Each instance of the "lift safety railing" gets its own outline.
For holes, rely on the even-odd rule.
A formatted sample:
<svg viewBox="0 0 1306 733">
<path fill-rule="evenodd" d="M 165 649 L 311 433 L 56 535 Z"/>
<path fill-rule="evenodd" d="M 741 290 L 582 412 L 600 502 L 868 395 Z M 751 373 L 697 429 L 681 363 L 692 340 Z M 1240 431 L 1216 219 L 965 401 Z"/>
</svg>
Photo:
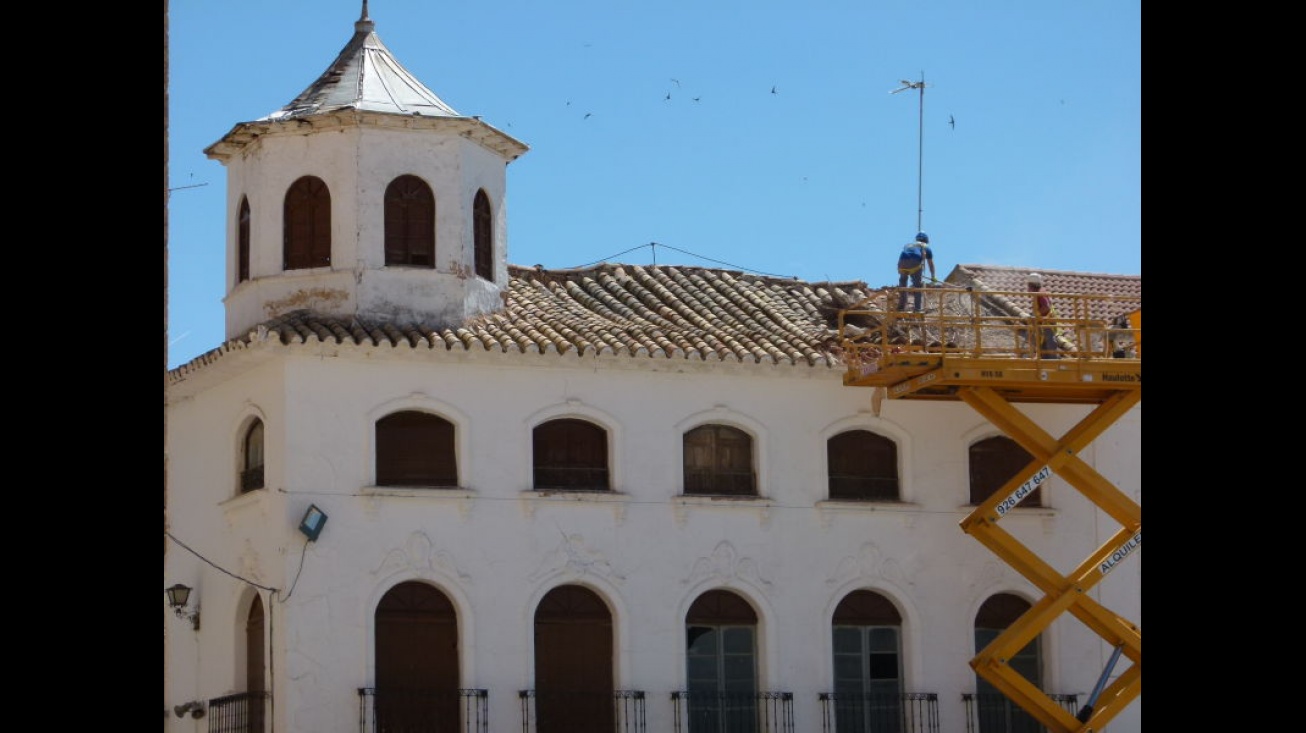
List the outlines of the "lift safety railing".
<svg viewBox="0 0 1306 733">
<path fill-rule="evenodd" d="M 1052 300 L 1053 314 L 1045 318 L 1034 315 L 1033 293 L 1022 291 L 1001 291 L 954 287 L 933 286 L 921 288 L 886 288 L 839 312 L 838 329 L 845 360 L 850 364 L 872 366 L 882 358 L 897 354 L 926 353 L 979 358 L 1045 358 L 1040 352 L 1037 335 L 1047 328 L 1055 332 L 1057 359 L 1140 359 L 1141 321 L 1141 297 L 1108 294 L 1044 293 Z M 897 310 L 898 293 L 922 293 L 922 310 Z"/>
</svg>

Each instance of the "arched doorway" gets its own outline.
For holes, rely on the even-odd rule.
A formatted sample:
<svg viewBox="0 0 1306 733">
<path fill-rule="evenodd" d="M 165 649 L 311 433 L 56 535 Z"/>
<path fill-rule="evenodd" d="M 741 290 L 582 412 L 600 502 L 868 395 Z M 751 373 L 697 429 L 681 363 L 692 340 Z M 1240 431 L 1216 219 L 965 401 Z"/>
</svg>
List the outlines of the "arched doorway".
<svg viewBox="0 0 1306 733">
<path fill-rule="evenodd" d="M 838 733 L 858 733 L 869 730 L 879 733 L 898 733 L 904 726 L 902 700 L 901 615 L 891 601 L 881 594 L 867 590 L 857 590 L 845 597 L 834 611 L 832 622 L 833 673 L 836 697 L 836 729 Z"/>
<path fill-rule="evenodd" d="M 375 713 L 378 733 L 453 733 L 462 730 L 460 722 L 458 625 L 455 610 L 450 600 L 439 590 L 422 582 L 408 581 L 399 584 L 386 593 L 378 605 L 375 616 L 376 680 Z"/>
<path fill-rule="evenodd" d="M 757 660 L 757 617 L 752 607 L 739 595 L 726 590 L 713 590 L 705 593 L 694 602 L 686 616 L 687 646 L 687 675 L 689 698 L 689 733 L 726 733 L 756 730 L 758 681 Z"/>
<path fill-rule="evenodd" d="M 245 691 L 249 693 L 248 733 L 263 733 L 265 722 L 265 698 L 260 693 L 265 692 L 265 651 L 266 625 L 263 605 L 260 597 L 255 595 L 247 617 L 245 633 L 246 656 L 245 675 Z"/>
<path fill-rule="evenodd" d="M 580 586 L 566 585 L 551 590 L 541 601 L 536 611 L 534 624 L 536 733 L 610 733 L 615 730 L 614 693 L 613 627 L 609 608 L 595 592 Z"/>
<path fill-rule="evenodd" d="M 1021 707 L 1011 702 L 1003 693 L 982 677 L 976 674 L 978 723 L 980 733 L 1044 733 L 1044 727 Z M 998 593 L 986 600 L 977 613 L 975 621 L 975 649 L 977 654 L 982 650 L 1031 607 L 1030 603 L 1012 593 Z M 1006 662 L 1011 669 L 1019 673 L 1039 689 L 1043 689 L 1042 681 L 1041 636 L 1037 636 Z"/>
</svg>

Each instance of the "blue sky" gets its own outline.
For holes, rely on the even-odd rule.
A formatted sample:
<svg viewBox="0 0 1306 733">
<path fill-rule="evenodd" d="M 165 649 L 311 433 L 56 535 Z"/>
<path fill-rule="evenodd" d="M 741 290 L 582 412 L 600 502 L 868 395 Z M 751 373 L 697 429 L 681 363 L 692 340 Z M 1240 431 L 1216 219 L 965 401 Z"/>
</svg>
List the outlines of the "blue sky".
<svg viewBox="0 0 1306 733">
<path fill-rule="evenodd" d="M 507 168 L 508 262 L 564 269 L 602 261 L 721 267 L 811 280 L 863 280 L 873 287 L 896 284 L 896 252 L 921 228 L 930 234 L 940 278 L 960 263 L 1141 275 L 1141 0 L 746 0 L 501 0 L 493 4 L 420 0 L 369 0 L 376 32 L 400 63 L 460 114 L 476 116 L 532 147 Z M 236 124 L 265 116 L 289 102 L 323 72 L 352 35 L 362 0 L 171 0 L 169 8 L 169 367 L 176 367 L 224 341 L 225 168 L 202 153 Z M 889 93 L 924 77 L 924 96 L 915 90 Z"/>
</svg>

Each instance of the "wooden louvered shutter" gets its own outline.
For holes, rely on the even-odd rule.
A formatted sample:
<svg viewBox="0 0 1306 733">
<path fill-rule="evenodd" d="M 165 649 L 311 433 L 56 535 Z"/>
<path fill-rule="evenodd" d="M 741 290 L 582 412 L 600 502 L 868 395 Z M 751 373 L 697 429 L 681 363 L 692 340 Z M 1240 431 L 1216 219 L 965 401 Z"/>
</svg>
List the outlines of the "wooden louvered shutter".
<svg viewBox="0 0 1306 733">
<path fill-rule="evenodd" d="M 434 215 L 435 201 L 429 186 L 417 176 L 404 175 L 396 178 L 388 185 L 385 195 L 385 264 L 427 267 L 435 267 Z"/>
<path fill-rule="evenodd" d="M 283 269 L 299 269 L 326 266 L 330 266 L 331 236 L 331 213 L 329 190 L 321 179 L 311 176 L 305 176 L 296 181 L 287 192 L 283 209 L 284 225 L 284 258 Z"/>
</svg>

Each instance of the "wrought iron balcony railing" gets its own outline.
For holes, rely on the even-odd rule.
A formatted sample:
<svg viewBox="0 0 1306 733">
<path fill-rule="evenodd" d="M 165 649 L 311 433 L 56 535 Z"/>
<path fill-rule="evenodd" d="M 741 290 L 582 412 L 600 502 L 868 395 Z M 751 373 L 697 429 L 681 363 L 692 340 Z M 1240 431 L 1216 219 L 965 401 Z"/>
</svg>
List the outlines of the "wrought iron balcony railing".
<svg viewBox="0 0 1306 733">
<path fill-rule="evenodd" d="M 704 690 L 689 690 L 671 692 L 674 713 L 673 722 L 675 733 L 794 733 L 793 696 L 792 692 L 728 692 Z"/>
<path fill-rule="evenodd" d="M 209 700 L 207 713 L 208 723 L 207 727 L 208 733 L 263 733 L 266 729 L 266 711 L 269 692 L 243 692 L 224 696 Z"/>
<path fill-rule="evenodd" d="M 643 690 L 587 691 L 565 690 L 520 690 L 522 733 L 645 733 L 645 694 Z"/>
<path fill-rule="evenodd" d="M 359 688 L 360 710 L 360 733 L 488 733 L 488 691 L 479 689 L 392 688 Z"/>
<path fill-rule="evenodd" d="M 875 693 L 832 693 L 819 693 L 822 719 L 821 733 L 940 733 L 938 695 L 934 693 L 879 694 Z"/>
<path fill-rule="evenodd" d="M 1047 733 L 1047 728 L 1022 708 L 1000 693 L 964 693 L 962 697 L 965 704 L 967 733 Z M 1073 716 L 1078 713 L 1078 694 L 1048 694 L 1050 698 Z"/>
</svg>

